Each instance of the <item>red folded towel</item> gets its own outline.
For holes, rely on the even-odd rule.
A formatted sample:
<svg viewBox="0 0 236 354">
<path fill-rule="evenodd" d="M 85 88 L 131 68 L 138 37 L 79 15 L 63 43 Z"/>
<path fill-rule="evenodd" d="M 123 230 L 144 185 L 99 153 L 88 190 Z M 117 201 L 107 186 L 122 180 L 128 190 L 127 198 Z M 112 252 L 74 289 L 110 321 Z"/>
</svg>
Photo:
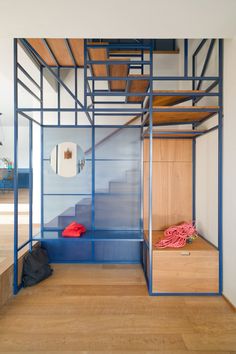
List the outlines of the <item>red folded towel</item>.
<svg viewBox="0 0 236 354">
<path fill-rule="evenodd" d="M 84 233 L 86 232 L 86 228 L 83 225 L 76 222 L 73 222 L 70 224 L 63 230 L 62 235 L 64 237 L 79 237 Z"/>
</svg>

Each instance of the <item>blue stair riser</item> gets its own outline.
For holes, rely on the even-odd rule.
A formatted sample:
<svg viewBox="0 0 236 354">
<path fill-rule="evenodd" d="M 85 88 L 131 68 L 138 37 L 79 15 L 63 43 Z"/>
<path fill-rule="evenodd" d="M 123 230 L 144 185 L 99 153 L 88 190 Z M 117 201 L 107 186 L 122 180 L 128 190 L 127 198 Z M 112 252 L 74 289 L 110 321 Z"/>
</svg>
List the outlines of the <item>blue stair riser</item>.
<svg viewBox="0 0 236 354">
<path fill-rule="evenodd" d="M 101 206 L 98 208 L 95 207 L 95 223 L 99 224 L 99 227 L 104 222 L 106 226 L 109 225 L 109 228 L 113 226 L 117 228 L 125 225 L 126 227 L 130 226 L 132 228 L 137 226 L 139 222 L 139 208 L 135 206 L 131 207 L 127 207 L 118 206 L 115 208 L 109 208 Z M 73 215 L 64 215 L 58 217 L 58 226 L 63 228 L 73 221 L 76 221 L 83 224 L 87 227 L 91 227 L 91 207 L 86 211 L 78 212 Z"/>
<path fill-rule="evenodd" d="M 140 188 L 139 184 L 135 184 L 123 182 L 111 181 L 109 183 L 109 192 L 112 193 L 133 193 L 138 192 Z"/>
<path fill-rule="evenodd" d="M 66 242 L 69 241 L 62 239 L 57 241 L 53 240 L 42 241 L 42 246 L 46 248 L 48 253 L 50 262 L 56 262 L 69 263 L 67 262 L 86 263 L 141 263 L 141 258 L 142 242 L 134 241 L 103 241 L 93 242 L 89 241 L 78 244 L 77 239 L 70 239 L 70 242 Z"/>
</svg>

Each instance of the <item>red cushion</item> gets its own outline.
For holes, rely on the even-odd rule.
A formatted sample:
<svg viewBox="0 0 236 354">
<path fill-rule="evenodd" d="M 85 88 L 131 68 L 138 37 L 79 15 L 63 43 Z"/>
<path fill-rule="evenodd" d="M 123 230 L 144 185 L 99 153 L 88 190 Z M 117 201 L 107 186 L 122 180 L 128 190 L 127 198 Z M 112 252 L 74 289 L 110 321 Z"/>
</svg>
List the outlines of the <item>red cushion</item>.
<svg viewBox="0 0 236 354">
<path fill-rule="evenodd" d="M 62 235 L 64 237 L 80 237 L 82 233 L 84 233 L 86 232 L 86 228 L 83 225 L 76 222 L 73 222 L 70 224 L 63 230 Z"/>
</svg>

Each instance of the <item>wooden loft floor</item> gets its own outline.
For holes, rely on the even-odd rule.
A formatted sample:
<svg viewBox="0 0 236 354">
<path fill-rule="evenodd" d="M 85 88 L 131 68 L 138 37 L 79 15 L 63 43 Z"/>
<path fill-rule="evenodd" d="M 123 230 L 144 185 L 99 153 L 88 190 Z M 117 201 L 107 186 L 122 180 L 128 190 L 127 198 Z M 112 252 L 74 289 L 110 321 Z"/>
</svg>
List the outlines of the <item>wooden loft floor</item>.
<svg viewBox="0 0 236 354">
<path fill-rule="evenodd" d="M 39 38 L 27 38 L 27 40 L 30 44 L 38 53 L 44 60 L 49 66 L 59 66 L 57 65 L 74 66 L 73 61 L 70 55 L 70 50 L 71 50 L 76 60 L 76 65 L 83 67 L 84 65 L 84 39 L 80 38 L 70 38 L 67 40 L 63 38 L 49 38 L 45 39 Z M 178 54 L 179 52 L 177 49 L 172 51 L 156 51 L 153 53 L 162 54 Z M 125 50 L 117 52 L 125 56 L 132 55 L 139 51 L 126 51 Z M 114 49 L 109 52 L 113 55 L 118 54 Z M 96 45 L 100 43 L 96 43 Z M 103 45 L 105 44 L 103 41 Z"/>
<path fill-rule="evenodd" d="M 49 66 L 55 66 L 62 65 L 74 67 L 74 64 L 69 52 L 68 43 L 74 56 L 78 66 L 83 67 L 84 65 L 84 39 L 68 39 L 68 42 L 65 39 L 53 38 L 42 39 L 38 38 L 28 38 L 27 40 L 29 43 Z"/>
</svg>

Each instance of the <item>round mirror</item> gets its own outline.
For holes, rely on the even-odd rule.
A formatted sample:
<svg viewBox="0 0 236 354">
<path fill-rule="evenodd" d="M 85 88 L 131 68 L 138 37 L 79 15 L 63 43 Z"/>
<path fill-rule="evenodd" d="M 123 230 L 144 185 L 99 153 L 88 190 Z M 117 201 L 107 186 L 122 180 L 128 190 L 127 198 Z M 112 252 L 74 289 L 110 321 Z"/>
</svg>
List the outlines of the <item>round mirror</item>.
<svg viewBox="0 0 236 354">
<path fill-rule="evenodd" d="M 83 170 L 85 163 L 85 158 L 84 153 L 80 146 L 72 142 L 64 142 L 56 145 L 53 149 L 51 153 L 50 164 L 55 173 L 63 177 L 74 177 Z"/>
</svg>

